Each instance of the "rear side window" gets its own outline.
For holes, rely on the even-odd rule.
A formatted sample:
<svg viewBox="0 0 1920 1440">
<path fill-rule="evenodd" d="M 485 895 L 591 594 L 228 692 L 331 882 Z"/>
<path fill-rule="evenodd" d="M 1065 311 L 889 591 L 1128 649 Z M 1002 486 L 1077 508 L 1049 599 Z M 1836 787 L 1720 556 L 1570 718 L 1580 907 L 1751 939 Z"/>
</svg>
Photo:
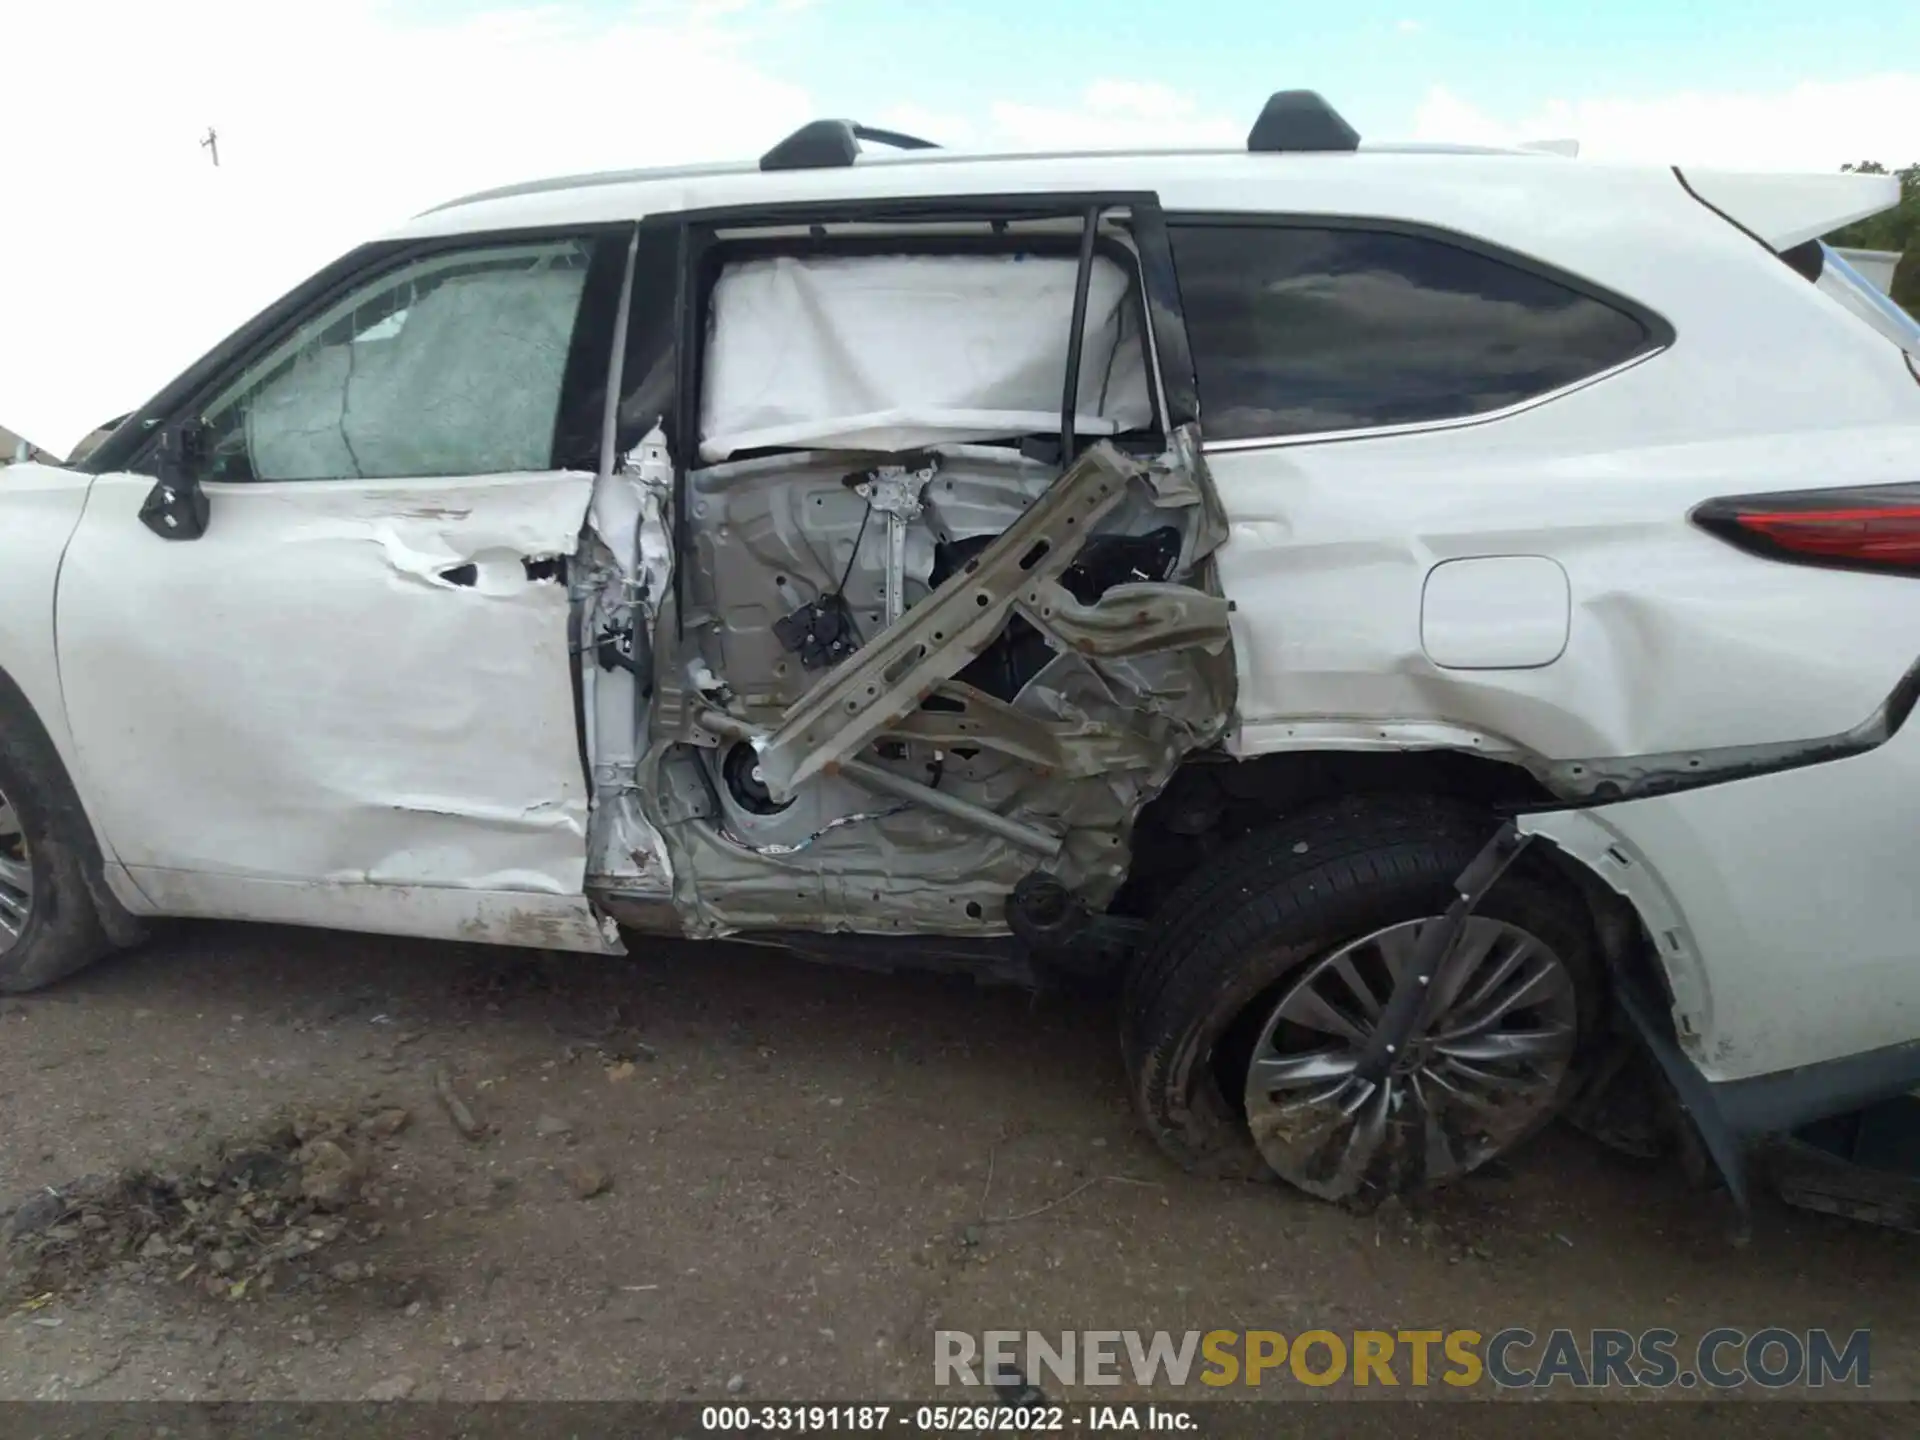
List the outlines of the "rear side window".
<svg viewBox="0 0 1920 1440">
<path fill-rule="evenodd" d="M 1345 431 L 1463 418 L 1494 411 L 1580 381 L 1657 346 L 1650 327 L 1621 308 L 1524 267 L 1442 239 L 1396 231 L 1286 225 L 1179 224 L 1169 227 L 1200 390 L 1204 434 L 1213 441 Z"/>
</svg>

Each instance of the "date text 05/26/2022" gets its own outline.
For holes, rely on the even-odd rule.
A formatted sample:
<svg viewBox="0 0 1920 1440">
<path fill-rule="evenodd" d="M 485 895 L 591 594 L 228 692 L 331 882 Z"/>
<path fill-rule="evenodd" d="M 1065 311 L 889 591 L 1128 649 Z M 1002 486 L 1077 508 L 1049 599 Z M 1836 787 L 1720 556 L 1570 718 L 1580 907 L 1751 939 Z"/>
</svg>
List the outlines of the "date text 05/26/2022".
<svg viewBox="0 0 1920 1440">
<path fill-rule="evenodd" d="M 965 1404 L 709 1405 L 701 1410 L 701 1429 L 717 1433 L 884 1433 L 892 1430 L 919 1433 L 988 1434 L 1148 1431 L 1170 1434 L 1198 1434 L 1201 1427 L 1194 1408 L 1152 1404 L 1064 1405 L 1041 1402 L 1029 1405 Z"/>
</svg>

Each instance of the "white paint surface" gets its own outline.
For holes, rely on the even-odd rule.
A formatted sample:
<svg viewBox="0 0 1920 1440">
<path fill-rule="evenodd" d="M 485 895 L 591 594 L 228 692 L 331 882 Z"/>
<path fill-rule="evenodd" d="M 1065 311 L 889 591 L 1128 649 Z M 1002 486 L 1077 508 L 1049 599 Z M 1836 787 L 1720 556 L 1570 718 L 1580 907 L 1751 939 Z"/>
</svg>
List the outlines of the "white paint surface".
<svg viewBox="0 0 1920 1440">
<path fill-rule="evenodd" d="M 1236 533 L 1219 557 L 1242 669 L 1240 751 L 1448 748 L 1531 761 L 1643 755 L 1840 734 L 1868 719 L 1920 652 L 1920 585 L 1909 579 L 1785 565 L 1744 554 L 1690 525 L 1687 511 L 1708 496 L 1848 483 L 1891 483 L 1920 471 L 1920 429 L 1910 423 L 1672 445 L 1604 445 L 1602 434 L 1631 435 L 1625 417 L 1657 418 L 1660 371 L 1677 352 L 1540 411 L 1476 429 L 1214 457 L 1213 471 Z M 1853 760 L 1590 812 L 1634 853 L 1681 919 L 1687 956 L 1661 951 L 1694 1034 L 1690 1049 L 1710 1079 L 1736 1079 L 1839 1058 L 1920 1035 L 1920 723 L 1911 721 L 1892 744 Z M 1553 555 L 1567 573 L 1572 605 L 1565 653 L 1539 669 L 1443 670 L 1423 649 L 1417 620 L 1423 579 L 1441 559 L 1491 543 Z M 1673 926 L 1642 904 L 1640 914 L 1657 941 Z M 1606 421 L 1588 430 L 1589 405 Z"/>
<path fill-rule="evenodd" d="M 1556 163 L 1539 156 L 1370 152 L 1353 155 L 1129 155 L 864 162 L 850 170 L 676 175 L 493 198 L 417 218 L 410 236 L 564 224 L 738 204 L 976 194 L 1156 191 L 1169 211 L 1269 211 L 1417 221 L 1508 247 L 1635 298 L 1671 320 L 1680 338 L 1666 353 L 1537 407 L 1483 422 L 1356 439 L 1237 447 L 1208 457 L 1233 530 L 1218 567 L 1233 615 L 1241 698 L 1236 751 L 1446 747 L 1540 762 L 1794 741 L 1844 731 L 1869 716 L 1920 650 L 1920 585 L 1909 579 L 1780 565 L 1739 552 L 1690 525 L 1688 511 L 1713 495 L 1914 481 L 1920 474 L 1920 398 L 1906 364 L 1886 340 L 1685 193 L 1670 171 Z M 215 488 L 213 530 L 198 544 L 165 545 L 136 521 L 146 478 L 109 475 L 95 485 L 59 583 L 59 683 L 52 674 L 53 564 L 85 481 L 29 466 L 0 480 L 0 654 L 44 712 L 104 835 L 162 910 L 499 937 L 516 924 L 499 896 L 528 896 L 523 912 L 584 942 L 585 791 L 576 756 L 562 591 L 525 581 L 519 555 L 570 553 L 589 498 L 590 476 Z M 1919 727 L 1890 745 L 1844 762 L 1540 822 L 1596 868 L 1612 842 L 1643 873 L 1622 884 L 1663 949 L 1695 1055 L 1711 1078 L 1739 1079 L 1920 1037 Z M 1564 652 L 1528 668 L 1444 668 L 1432 658 L 1538 658 L 1548 637 L 1480 623 L 1457 592 L 1423 637 L 1422 598 L 1432 574 L 1489 557 L 1541 557 L 1565 576 Z M 1690 176 L 1705 196 L 1778 245 L 1788 245 L 1890 203 L 1890 180 Z M 1519 611 L 1539 571 L 1485 588 Z M 473 563 L 476 586 L 447 585 L 444 569 Z M 894 344 L 895 365 L 930 367 L 926 354 Z"/>
<path fill-rule="evenodd" d="M 89 477 L 33 461 L 0 468 L 0 669 L 10 677 L 41 720 L 63 762 L 72 770 L 75 752 L 62 701 L 53 632 L 55 584 L 64 551 L 86 507 Z"/>
<path fill-rule="evenodd" d="M 1526 669 L 1550 665 L 1565 650 L 1569 630 L 1570 596 L 1566 573 L 1553 559 L 1537 556 L 1483 556 L 1446 561 L 1429 572 L 1422 597 L 1421 632 L 1423 649 L 1436 666 L 1447 669 Z"/>
<path fill-rule="evenodd" d="M 1670 974 L 1688 976 L 1694 1031 L 1688 1049 L 1709 1080 L 1737 1080 L 1910 1042 L 1920 1035 L 1920 767 L 1920 727 L 1911 721 L 1887 746 L 1851 759 L 1667 797 L 1604 807 L 1590 817 L 1631 848 L 1671 899 L 1684 927 L 1684 945 L 1668 942 L 1654 914 L 1641 910 Z M 1674 956 L 1696 949 L 1701 969 L 1690 977 L 1691 959 Z"/>
<path fill-rule="evenodd" d="M 1852 173 L 1789 175 L 1703 169 L 1689 166 L 1682 171 L 1688 184 L 1703 200 L 1759 236 L 1776 250 L 1785 250 L 1820 237 L 1854 221 L 1874 215 L 1899 203 L 1900 185 L 1896 176 Z"/>
<path fill-rule="evenodd" d="M 533 474 L 454 480 L 292 482 L 210 486 L 210 531 L 191 544 L 159 541 L 136 518 L 151 481 L 135 474 L 99 478 L 62 570 L 58 633 L 79 781 L 123 860 L 135 873 L 170 872 L 167 908 L 271 920 L 298 908 L 311 922 L 423 933 L 422 909 L 443 916 L 460 907 L 432 889 L 528 894 L 592 920 L 582 894 L 587 803 L 573 712 L 565 587 L 527 578 L 520 557 L 567 555 L 575 548 L 593 477 Z M 470 562 L 478 572 L 475 586 L 449 584 L 444 572 Z M 327 896 L 354 893 L 347 920 Z M 499 904 L 473 896 L 474 919 Z M 207 877 L 208 895 L 193 901 L 195 876 Z"/>
</svg>

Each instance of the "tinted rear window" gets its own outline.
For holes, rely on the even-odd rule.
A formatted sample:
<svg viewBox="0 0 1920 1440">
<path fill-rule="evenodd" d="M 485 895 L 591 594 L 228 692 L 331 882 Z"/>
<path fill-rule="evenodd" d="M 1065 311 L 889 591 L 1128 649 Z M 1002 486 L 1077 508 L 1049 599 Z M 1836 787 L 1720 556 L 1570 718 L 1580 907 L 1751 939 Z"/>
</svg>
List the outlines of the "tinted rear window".
<svg viewBox="0 0 1920 1440">
<path fill-rule="evenodd" d="M 1203 432 L 1211 440 L 1334 432 L 1466 417 L 1510 406 L 1588 377 L 1652 348 L 1650 329 L 1625 311 L 1517 264 L 1429 236 L 1356 228 L 1183 224 L 1170 230 L 1201 395 Z"/>
</svg>

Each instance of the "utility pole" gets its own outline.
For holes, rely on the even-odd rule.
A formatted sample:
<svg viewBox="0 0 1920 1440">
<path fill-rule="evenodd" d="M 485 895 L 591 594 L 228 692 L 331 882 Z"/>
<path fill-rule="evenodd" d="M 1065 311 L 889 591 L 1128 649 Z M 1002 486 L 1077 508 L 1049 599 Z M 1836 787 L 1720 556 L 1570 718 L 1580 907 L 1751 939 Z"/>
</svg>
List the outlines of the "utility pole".
<svg viewBox="0 0 1920 1440">
<path fill-rule="evenodd" d="M 210 125 L 205 136 L 199 143 L 201 147 L 207 149 L 210 153 L 213 165 L 218 169 L 219 163 L 218 140 L 217 131 Z"/>
</svg>

